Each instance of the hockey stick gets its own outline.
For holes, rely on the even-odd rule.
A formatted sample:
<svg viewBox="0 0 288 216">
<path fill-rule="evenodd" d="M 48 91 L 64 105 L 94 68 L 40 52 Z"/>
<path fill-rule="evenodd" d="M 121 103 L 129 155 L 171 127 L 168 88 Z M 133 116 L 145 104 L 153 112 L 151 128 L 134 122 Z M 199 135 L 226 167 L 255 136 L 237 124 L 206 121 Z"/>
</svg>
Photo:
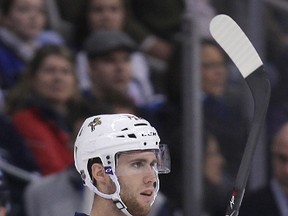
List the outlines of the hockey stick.
<svg viewBox="0 0 288 216">
<path fill-rule="evenodd" d="M 226 216 L 238 216 L 242 200 L 244 195 L 247 182 L 251 167 L 252 161 L 259 135 L 264 124 L 270 97 L 270 93 L 271 89 L 269 80 L 267 79 L 265 71 L 263 69 L 263 64 L 257 52 L 243 31 L 233 19 L 226 15 L 221 14 L 214 17 L 210 23 L 210 32 L 213 37 L 225 51 L 237 67 L 249 86 L 254 102 L 254 115 L 251 123 L 251 127 L 239 169 L 237 175 L 231 198 L 226 211 Z"/>
</svg>

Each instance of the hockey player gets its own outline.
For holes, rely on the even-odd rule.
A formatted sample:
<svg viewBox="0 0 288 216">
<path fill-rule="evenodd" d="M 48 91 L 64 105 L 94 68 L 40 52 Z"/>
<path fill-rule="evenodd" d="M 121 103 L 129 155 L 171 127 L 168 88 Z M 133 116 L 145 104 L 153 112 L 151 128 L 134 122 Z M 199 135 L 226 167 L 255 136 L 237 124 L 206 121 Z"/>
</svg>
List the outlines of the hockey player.
<svg viewBox="0 0 288 216">
<path fill-rule="evenodd" d="M 111 115 L 100 115 L 91 117 L 85 120 L 79 132 L 75 143 L 74 152 L 75 165 L 83 180 L 84 184 L 90 188 L 95 194 L 90 216 L 105 216 L 109 215 L 118 216 L 146 216 L 150 211 L 159 189 L 159 183 L 158 174 L 170 172 L 170 159 L 167 146 L 159 144 L 160 139 L 155 128 L 151 126 L 149 122 L 134 115 L 128 114 L 113 114 Z M 86 216 L 82 213 L 76 213 L 75 216 Z"/>
</svg>

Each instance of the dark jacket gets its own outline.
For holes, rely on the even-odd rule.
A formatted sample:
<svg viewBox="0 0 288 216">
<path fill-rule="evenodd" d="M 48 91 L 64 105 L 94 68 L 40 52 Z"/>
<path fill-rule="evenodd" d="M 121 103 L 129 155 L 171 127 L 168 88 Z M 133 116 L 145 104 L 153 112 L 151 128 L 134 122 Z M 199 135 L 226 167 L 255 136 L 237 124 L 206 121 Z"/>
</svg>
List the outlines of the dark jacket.
<svg viewBox="0 0 288 216">
<path fill-rule="evenodd" d="M 23 69 L 26 64 L 24 60 L 19 56 L 17 54 L 13 49 L 6 44 L 0 39 L 0 88 L 5 89 L 7 89 L 11 87 L 16 83 L 19 78 L 20 74 L 21 74 Z"/>
<path fill-rule="evenodd" d="M 281 216 L 273 193 L 272 194 L 271 186 L 267 186 L 253 193 L 249 194 L 246 197 L 245 195 L 239 212 L 239 216 Z"/>
</svg>

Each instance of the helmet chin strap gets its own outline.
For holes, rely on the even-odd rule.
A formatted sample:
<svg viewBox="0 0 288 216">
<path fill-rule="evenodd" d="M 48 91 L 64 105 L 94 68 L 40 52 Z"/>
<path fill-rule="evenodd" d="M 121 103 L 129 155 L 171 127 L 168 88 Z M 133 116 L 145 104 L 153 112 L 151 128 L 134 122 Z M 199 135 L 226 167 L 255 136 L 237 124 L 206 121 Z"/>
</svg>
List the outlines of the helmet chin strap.
<svg viewBox="0 0 288 216">
<path fill-rule="evenodd" d="M 111 179 L 115 184 L 116 186 L 116 190 L 114 194 L 112 194 L 112 198 L 111 198 L 115 204 L 118 209 L 122 211 L 125 215 L 129 216 L 133 216 L 128 212 L 127 207 L 122 200 L 120 196 L 120 184 L 119 184 L 117 176 L 115 174 L 111 174 L 109 175 Z"/>
<path fill-rule="evenodd" d="M 119 184 L 117 176 L 114 174 L 111 168 L 112 167 L 105 167 L 105 172 L 110 175 L 109 176 L 114 183 L 116 187 L 116 191 L 112 194 L 107 194 L 103 193 L 97 189 L 98 188 L 91 183 L 93 182 L 86 182 L 86 185 L 95 193 L 99 196 L 106 199 L 112 199 L 115 204 L 119 210 L 121 210 L 124 214 L 128 216 L 133 216 L 128 212 L 127 207 L 122 200 L 120 196 L 120 184 Z"/>
<path fill-rule="evenodd" d="M 158 174 L 158 171 L 153 167 L 155 173 L 157 178 L 156 177 L 156 182 L 155 189 L 154 198 L 151 204 L 151 207 L 155 201 L 156 198 L 159 191 L 160 186 Z"/>
</svg>

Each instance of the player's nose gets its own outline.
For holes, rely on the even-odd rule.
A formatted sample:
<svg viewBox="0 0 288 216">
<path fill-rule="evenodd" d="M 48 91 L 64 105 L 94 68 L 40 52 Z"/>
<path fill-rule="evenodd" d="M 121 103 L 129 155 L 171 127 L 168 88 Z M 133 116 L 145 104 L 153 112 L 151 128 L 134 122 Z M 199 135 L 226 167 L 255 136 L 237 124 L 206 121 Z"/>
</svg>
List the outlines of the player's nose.
<svg viewBox="0 0 288 216">
<path fill-rule="evenodd" d="M 152 183 L 156 182 L 157 176 L 157 174 L 154 168 L 153 167 L 149 167 L 149 169 L 148 167 L 144 173 L 144 182 L 145 184 L 149 183 L 153 182 Z"/>
</svg>

